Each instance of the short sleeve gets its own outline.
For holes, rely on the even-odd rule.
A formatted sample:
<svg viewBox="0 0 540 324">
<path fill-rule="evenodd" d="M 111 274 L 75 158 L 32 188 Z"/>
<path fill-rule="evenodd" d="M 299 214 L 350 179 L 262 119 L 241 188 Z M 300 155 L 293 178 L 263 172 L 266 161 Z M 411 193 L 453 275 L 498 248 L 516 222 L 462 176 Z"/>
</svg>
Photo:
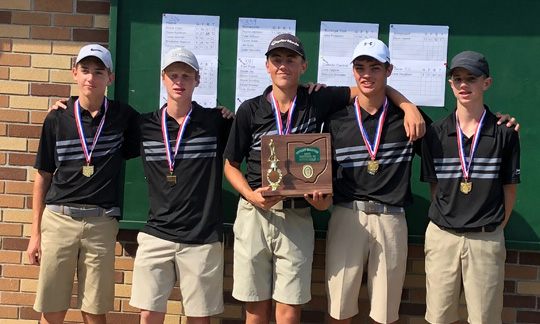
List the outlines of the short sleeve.
<svg viewBox="0 0 540 324">
<path fill-rule="evenodd" d="M 44 121 L 41 134 L 35 163 L 33 168 L 40 170 L 50 173 L 54 173 L 56 169 L 56 161 L 55 157 L 56 143 L 56 131 L 58 122 L 58 118 L 62 112 L 58 111 L 53 111 L 47 115 Z"/>
<path fill-rule="evenodd" d="M 503 160 L 501 164 L 501 177 L 503 185 L 510 184 L 515 184 L 520 183 L 520 144 L 518 132 L 512 129 L 509 135 L 509 139 L 505 146 L 503 154 Z"/>
<path fill-rule="evenodd" d="M 231 161 L 241 163 L 249 152 L 250 148 L 252 135 L 251 124 L 252 117 L 249 105 L 245 102 L 239 107 L 231 128 L 224 154 L 225 158 Z"/>
<path fill-rule="evenodd" d="M 318 119 L 323 121 L 327 120 L 329 116 L 338 111 L 345 108 L 349 105 L 350 99 L 350 87 L 328 87 L 326 88 L 322 88 L 318 91 L 311 92 L 313 103 L 316 108 L 317 116 Z"/>
<path fill-rule="evenodd" d="M 123 134 L 124 140 L 122 147 L 122 157 L 125 159 L 129 159 L 137 157 L 140 155 L 140 144 L 141 138 L 140 129 L 138 121 L 139 115 L 140 115 L 135 109 L 128 105 L 127 104 L 125 108 L 127 117 L 127 127 Z"/>
<path fill-rule="evenodd" d="M 425 182 L 434 183 L 438 182 L 437 176 L 435 170 L 433 154 L 434 143 L 437 138 L 433 126 L 429 125 L 426 130 L 426 134 L 421 140 L 421 170 L 420 181 Z"/>
</svg>

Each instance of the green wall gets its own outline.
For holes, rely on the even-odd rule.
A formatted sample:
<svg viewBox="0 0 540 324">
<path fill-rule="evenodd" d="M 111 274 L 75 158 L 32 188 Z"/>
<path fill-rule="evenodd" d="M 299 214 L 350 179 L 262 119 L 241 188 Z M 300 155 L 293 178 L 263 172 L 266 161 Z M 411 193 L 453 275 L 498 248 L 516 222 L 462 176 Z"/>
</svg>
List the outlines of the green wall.
<svg viewBox="0 0 540 324">
<path fill-rule="evenodd" d="M 296 19 L 296 35 L 302 39 L 310 66 L 301 81 L 316 81 L 320 21 L 379 23 L 379 38 L 388 43 L 389 24 L 449 25 L 448 59 L 463 50 L 473 50 L 483 53 L 491 64 L 493 84 L 484 97 L 492 111 L 503 111 L 516 117 L 521 124 L 522 165 L 522 183 L 518 188 L 518 196 L 513 214 L 506 230 L 508 248 L 540 250 L 540 220 L 536 204 L 540 199 L 538 186 L 540 182 L 540 146 L 538 142 L 539 128 L 535 123 L 540 116 L 540 28 L 536 22 L 540 11 L 540 0 L 503 0 L 458 2 L 437 0 L 389 1 L 366 2 L 356 1 L 276 1 L 268 2 L 208 0 L 204 4 L 196 2 L 163 0 L 159 1 L 127 0 L 111 0 L 111 48 L 116 58 L 116 87 L 111 91 L 117 99 L 127 102 L 141 112 L 156 110 L 158 102 L 162 13 L 220 15 L 220 35 L 218 93 L 219 104 L 234 108 L 238 17 Z M 140 159 L 126 163 L 123 228 L 140 228 L 147 217 L 148 207 L 147 192 Z M 421 244 L 427 220 L 429 186 L 418 181 L 419 158 L 416 158 L 412 182 L 415 195 L 415 205 L 407 210 L 410 240 Z M 454 107 L 455 100 L 447 86 L 446 97 L 447 108 L 421 107 L 435 120 L 447 115 Z M 225 181 L 226 223 L 233 223 L 237 195 Z M 329 213 L 320 213 L 314 216 L 318 233 L 323 236 Z"/>
</svg>

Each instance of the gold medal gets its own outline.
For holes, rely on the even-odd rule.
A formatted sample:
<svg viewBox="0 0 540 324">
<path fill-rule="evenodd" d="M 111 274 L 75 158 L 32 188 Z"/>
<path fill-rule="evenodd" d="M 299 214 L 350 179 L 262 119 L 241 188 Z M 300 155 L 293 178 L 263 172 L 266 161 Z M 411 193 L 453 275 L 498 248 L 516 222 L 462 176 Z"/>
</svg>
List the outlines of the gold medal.
<svg viewBox="0 0 540 324">
<path fill-rule="evenodd" d="M 373 161 L 368 161 L 367 168 L 367 170 L 368 174 L 373 175 L 374 175 L 378 172 L 379 166 L 379 162 L 376 160 L 371 160 Z"/>
<path fill-rule="evenodd" d="M 472 189 L 472 182 L 468 182 L 467 180 L 465 181 L 460 183 L 460 191 L 464 194 L 469 194 Z"/>
<path fill-rule="evenodd" d="M 171 175 L 167 175 L 166 178 L 167 183 L 171 186 L 175 185 L 177 183 L 177 179 L 176 175 L 170 174 Z"/>
<path fill-rule="evenodd" d="M 94 173 L 94 166 L 89 164 L 85 166 L 83 166 L 82 171 L 83 175 L 87 177 L 91 177 Z"/>
</svg>

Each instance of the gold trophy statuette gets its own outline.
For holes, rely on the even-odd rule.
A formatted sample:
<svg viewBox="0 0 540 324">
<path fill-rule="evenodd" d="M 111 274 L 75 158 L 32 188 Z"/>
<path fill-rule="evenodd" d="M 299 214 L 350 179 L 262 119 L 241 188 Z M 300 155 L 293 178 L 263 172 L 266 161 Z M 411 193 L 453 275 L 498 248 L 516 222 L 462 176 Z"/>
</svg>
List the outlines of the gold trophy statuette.
<svg viewBox="0 0 540 324">
<path fill-rule="evenodd" d="M 271 166 L 270 167 L 267 171 L 267 179 L 271 187 L 272 191 L 274 191 L 278 188 L 283 176 L 281 170 L 277 168 L 277 163 L 279 160 L 276 155 L 275 151 L 275 147 L 273 139 L 271 139 L 269 143 L 270 151 L 270 155 L 268 159 L 269 162 L 271 162 Z M 278 175 L 278 180 L 274 182 L 274 181 L 271 180 L 271 175 L 277 173 Z"/>
</svg>

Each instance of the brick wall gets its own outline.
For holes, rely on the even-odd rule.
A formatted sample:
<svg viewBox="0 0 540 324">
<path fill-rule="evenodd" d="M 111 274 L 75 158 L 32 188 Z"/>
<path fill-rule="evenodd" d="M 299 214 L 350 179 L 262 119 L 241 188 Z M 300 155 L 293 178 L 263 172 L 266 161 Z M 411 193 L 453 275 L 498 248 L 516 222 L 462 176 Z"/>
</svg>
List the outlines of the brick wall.
<svg viewBox="0 0 540 324">
<path fill-rule="evenodd" d="M 48 107 L 59 98 L 64 98 L 75 91 L 70 70 L 74 58 L 82 46 L 90 42 L 108 44 L 109 1 L 93 0 L 84 1 L 70 0 L 0 0 L 0 228 L 0 324 L 23 323 L 36 323 L 40 317 L 32 308 L 37 284 L 38 268 L 28 265 L 24 254 L 28 241 L 32 216 L 32 182 L 35 172 L 32 168 L 37 148 L 41 125 Z M 509 251 L 507 259 L 503 318 L 505 323 L 540 323 L 540 252 Z M 139 322 L 138 310 L 128 306 L 132 277 L 133 259 L 136 252 L 136 231 L 121 230 L 116 248 L 116 292 L 115 309 L 108 318 L 111 323 L 135 324 Z M 423 246 L 413 246 L 409 248 L 408 270 L 402 300 L 400 323 L 418 324 L 423 322 L 425 291 L 425 279 L 423 257 Z M 303 308 L 302 323 L 324 323 L 326 315 L 326 298 L 324 284 L 324 262 L 325 240 L 316 240 L 312 285 L 313 299 Z M 232 235 L 226 237 L 225 262 L 225 313 L 213 320 L 214 324 L 239 324 L 243 322 L 243 306 L 231 297 L 232 281 Z M 179 291 L 176 287 L 169 301 L 166 323 L 186 323 L 185 318 L 181 317 L 182 306 L 179 298 Z M 367 293 L 364 286 L 359 301 L 361 312 L 355 319 L 354 323 L 364 323 L 368 313 Z M 79 311 L 69 310 L 66 320 L 70 322 L 83 322 Z M 466 319 L 466 308 L 462 305 L 462 317 Z"/>
</svg>

